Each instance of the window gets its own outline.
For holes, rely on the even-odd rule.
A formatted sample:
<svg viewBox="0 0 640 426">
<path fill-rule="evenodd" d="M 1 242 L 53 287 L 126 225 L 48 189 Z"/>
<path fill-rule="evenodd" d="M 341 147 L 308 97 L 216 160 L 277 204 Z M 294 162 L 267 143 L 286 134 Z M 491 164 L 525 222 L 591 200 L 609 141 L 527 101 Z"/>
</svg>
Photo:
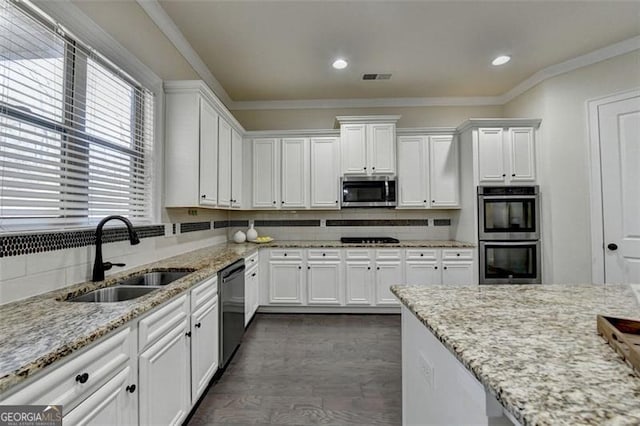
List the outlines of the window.
<svg viewBox="0 0 640 426">
<path fill-rule="evenodd" d="M 0 231 L 49 227 L 91 225 L 106 215 L 119 214 L 128 217 L 135 223 L 149 223 L 151 216 L 153 125 L 153 94 L 97 53 L 68 34 L 64 30 L 24 2 L 0 0 Z"/>
</svg>

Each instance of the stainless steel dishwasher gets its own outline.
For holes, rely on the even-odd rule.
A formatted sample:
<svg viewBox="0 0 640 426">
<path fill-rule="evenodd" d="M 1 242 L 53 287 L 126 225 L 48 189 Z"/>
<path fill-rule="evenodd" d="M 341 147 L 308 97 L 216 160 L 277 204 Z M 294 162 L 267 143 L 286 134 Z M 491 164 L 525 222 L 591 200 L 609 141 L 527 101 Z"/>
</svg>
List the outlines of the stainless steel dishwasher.
<svg viewBox="0 0 640 426">
<path fill-rule="evenodd" d="M 220 283 L 219 288 L 220 311 L 219 332 L 219 364 L 221 368 L 225 368 L 231 357 L 239 345 L 244 333 L 244 315 L 245 309 L 244 278 L 245 266 L 244 259 L 240 259 L 219 272 L 218 282 Z"/>
</svg>

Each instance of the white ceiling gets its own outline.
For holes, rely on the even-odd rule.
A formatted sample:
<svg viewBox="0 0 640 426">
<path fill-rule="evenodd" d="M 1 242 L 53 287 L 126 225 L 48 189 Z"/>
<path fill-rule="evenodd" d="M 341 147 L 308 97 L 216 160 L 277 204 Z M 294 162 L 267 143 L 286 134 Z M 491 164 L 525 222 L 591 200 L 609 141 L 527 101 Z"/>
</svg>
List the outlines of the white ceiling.
<svg viewBox="0 0 640 426">
<path fill-rule="evenodd" d="M 541 2 L 537 1 L 271 1 L 215 1 L 159 0 L 160 4 L 229 95 L 235 101 L 372 98 L 482 96 L 499 96 L 542 69 L 640 34 L 640 1 Z M 393 73 L 390 81 L 361 81 L 362 73 Z M 500 53 L 512 55 L 512 61 L 501 67 L 492 67 L 489 62 Z M 347 70 L 336 71 L 330 65 L 339 56 L 350 61 Z"/>
</svg>

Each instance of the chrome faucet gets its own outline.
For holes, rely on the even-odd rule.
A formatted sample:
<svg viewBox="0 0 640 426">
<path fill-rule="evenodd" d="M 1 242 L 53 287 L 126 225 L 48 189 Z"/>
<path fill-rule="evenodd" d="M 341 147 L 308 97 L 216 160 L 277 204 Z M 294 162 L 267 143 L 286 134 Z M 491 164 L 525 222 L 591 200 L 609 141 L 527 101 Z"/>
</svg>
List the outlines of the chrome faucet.
<svg viewBox="0 0 640 426">
<path fill-rule="evenodd" d="M 125 217 L 117 215 L 112 215 L 101 220 L 97 226 L 96 231 L 96 249 L 92 281 L 101 281 L 105 279 L 104 271 L 111 269 L 113 266 L 117 266 L 121 267 L 126 265 L 123 263 L 119 263 L 103 262 L 102 253 L 102 237 L 104 225 L 109 221 L 115 219 L 122 221 L 126 225 L 128 232 L 131 245 L 137 245 L 140 241 L 130 221 Z"/>
</svg>

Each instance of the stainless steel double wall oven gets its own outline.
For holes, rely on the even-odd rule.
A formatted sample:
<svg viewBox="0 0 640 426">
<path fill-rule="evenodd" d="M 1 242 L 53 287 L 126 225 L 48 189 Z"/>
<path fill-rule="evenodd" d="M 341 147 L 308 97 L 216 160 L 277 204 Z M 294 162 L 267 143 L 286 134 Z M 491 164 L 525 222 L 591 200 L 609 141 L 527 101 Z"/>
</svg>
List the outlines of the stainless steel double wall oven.
<svg viewBox="0 0 640 426">
<path fill-rule="evenodd" d="M 540 204 L 539 190 L 538 186 L 521 186 L 497 187 L 479 186 L 478 191 L 478 210 L 480 277 L 480 284 L 528 284 L 541 282 Z"/>
</svg>

